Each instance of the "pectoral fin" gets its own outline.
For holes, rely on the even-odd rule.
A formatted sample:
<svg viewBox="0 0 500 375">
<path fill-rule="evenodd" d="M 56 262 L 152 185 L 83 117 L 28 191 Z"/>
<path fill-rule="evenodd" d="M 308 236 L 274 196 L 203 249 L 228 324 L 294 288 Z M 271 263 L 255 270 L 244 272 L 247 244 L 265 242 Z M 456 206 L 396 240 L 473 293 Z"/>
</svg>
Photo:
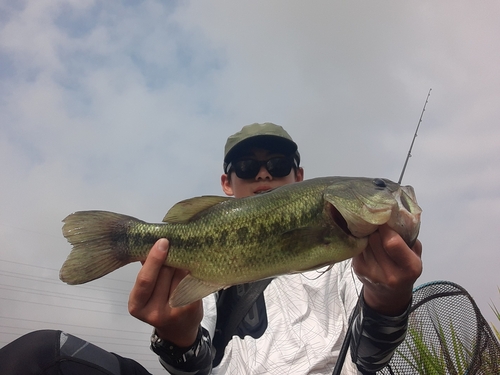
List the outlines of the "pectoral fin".
<svg viewBox="0 0 500 375">
<path fill-rule="evenodd" d="M 323 243 L 325 240 L 326 232 L 324 228 L 318 227 L 300 227 L 302 228 L 297 228 L 284 233 L 281 236 L 282 251 L 285 252 L 296 251 L 307 251 L 309 247 L 307 246 L 300 246 L 300 244 L 316 244 Z"/>
<path fill-rule="evenodd" d="M 169 303 L 171 307 L 180 307 L 191 303 L 201 299 L 219 290 L 224 288 L 225 286 L 217 284 L 212 284 L 201 280 L 190 275 L 188 275 L 182 280 L 172 294 L 170 298 Z"/>
</svg>

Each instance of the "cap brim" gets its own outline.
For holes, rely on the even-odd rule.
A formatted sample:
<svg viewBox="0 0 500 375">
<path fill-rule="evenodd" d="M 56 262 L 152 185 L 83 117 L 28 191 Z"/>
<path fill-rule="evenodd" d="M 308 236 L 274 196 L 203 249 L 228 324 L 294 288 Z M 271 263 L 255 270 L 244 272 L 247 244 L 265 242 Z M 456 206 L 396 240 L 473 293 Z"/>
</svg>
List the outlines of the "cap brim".
<svg viewBox="0 0 500 375">
<path fill-rule="evenodd" d="M 296 143 L 283 137 L 271 135 L 256 135 L 242 141 L 229 150 L 224 159 L 224 162 L 227 163 L 241 156 L 253 148 L 260 148 L 268 150 L 268 151 L 282 153 L 286 155 L 290 155 L 296 152 L 298 147 Z"/>
</svg>

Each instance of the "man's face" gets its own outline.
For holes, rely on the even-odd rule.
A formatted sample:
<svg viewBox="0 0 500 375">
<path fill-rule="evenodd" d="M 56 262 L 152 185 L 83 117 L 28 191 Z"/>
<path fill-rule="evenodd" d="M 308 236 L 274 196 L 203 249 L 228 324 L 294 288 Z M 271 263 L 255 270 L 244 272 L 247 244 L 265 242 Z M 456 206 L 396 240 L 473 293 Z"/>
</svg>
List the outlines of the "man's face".
<svg viewBox="0 0 500 375">
<path fill-rule="evenodd" d="M 256 177 L 251 179 L 241 179 L 232 171 L 228 171 L 231 175 L 230 179 L 227 174 L 222 175 L 221 180 L 222 190 L 228 195 L 240 198 L 251 196 L 281 186 L 295 182 L 299 182 L 303 180 L 303 172 L 302 168 L 298 168 L 296 173 L 292 167 L 291 173 L 284 177 L 274 177 L 269 173 L 264 165 L 262 165 Z M 259 161 L 266 161 L 274 157 L 284 156 L 283 154 L 271 152 L 263 149 L 255 148 L 239 158 L 252 159 Z"/>
</svg>

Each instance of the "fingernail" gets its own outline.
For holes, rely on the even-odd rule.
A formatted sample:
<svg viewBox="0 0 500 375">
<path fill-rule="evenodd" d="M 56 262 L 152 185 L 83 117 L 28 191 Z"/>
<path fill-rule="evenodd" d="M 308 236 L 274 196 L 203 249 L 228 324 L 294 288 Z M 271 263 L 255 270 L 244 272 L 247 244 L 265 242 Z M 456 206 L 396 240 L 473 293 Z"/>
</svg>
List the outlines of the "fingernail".
<svg viewBox="0 0 500 375">
<path fill-rule="evenodd" d="M 167 252 L 169 244 L 168 240 L 163 238 L 157 241 L 157 248 L 162 251 L 165 252 Z"/>
</svg>

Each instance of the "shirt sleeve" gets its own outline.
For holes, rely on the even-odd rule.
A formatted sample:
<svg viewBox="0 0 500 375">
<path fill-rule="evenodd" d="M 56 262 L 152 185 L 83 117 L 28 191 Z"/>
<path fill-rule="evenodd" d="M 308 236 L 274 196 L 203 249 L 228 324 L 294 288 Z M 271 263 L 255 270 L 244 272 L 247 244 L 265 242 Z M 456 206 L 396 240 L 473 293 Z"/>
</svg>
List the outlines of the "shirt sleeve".
<svg viewBox="0 0 500 375">
<path fill-rule="evenodd" d="M 411 307 L 411 302 L 407 309 L 402 315 L 393 317 L 380 314 L 375 311 L 365 304 L 362 295 L 361 298 L 360 312 L 357 316 L 353 316 L 354 321 L 352 327 L 352 337 L 350 348 L 352 360 L 363 374 L 371 374 L 380 370 L 388 364 L 397 348 L 403 341 L 406 335 L 408 323 L 408 318 Z"/>
</svg>

